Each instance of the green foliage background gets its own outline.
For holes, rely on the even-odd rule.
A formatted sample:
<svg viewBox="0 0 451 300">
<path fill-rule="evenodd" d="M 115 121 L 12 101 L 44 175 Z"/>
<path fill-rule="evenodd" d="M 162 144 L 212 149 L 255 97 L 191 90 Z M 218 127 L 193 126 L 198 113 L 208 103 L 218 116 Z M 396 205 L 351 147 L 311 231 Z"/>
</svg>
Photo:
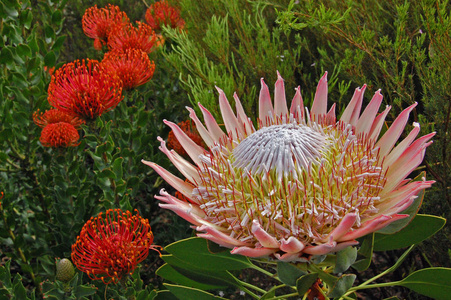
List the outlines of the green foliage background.
<svg viewBox="0 0 451 300">
<path fill-rule="evenodd" d="M 67 62 L 88 57 L 101 60 L 104 54 L 92 48 L 92 41 L 83 34 L 81 21 L 84 11 L 95 4 L 102 7 L 109 3 L 118 5 L 133 20 L 144 20 L 146 1 L 29 1 L 1 0 L 0 77 L 0 189 L 5 195 L 1 201 L 0 238 L 2 263 L 11 257 L 8 267 L 18 279 L 7 288 L 0 284 L 0 296 L 24 292 L 29 296 L 42 294 L 40 282 L 53 279 L 55 258 L 70 257 L 70 248 L 84 223 L 92 216 L 109 208 L 138 209 L 142 216 L 150 219 L 156 243 L 163 246 L 192 234 L 187 224 L 172 214 L 160 209 L 153 197 L 162 188 L 168 188 L 152 170 L 141 163 L 141 159 L 153 161 L 175 172 L 158 148 L 157 136 L 167 137 L 168 129 L 161 121 L 166 119 L 178 122 L 188 119 L 185 105 L 196 107 L 199 101 L 219 119 L 220 115 L 215 86 L 222 88 L 230 100 L 236 90 L 249 116 L 257 117 L 257 101 L 261 77 L 271 87 L 276 78 L 277 69 L 285 80 L 288 99 L 294 95 L 294 88 L 300 84 L 305 104 L 311 105 L 318 81 L 325 70 L 329 72 L 329 101 L 337 104 L 338 112 L 344 109 L 356 87 L 368 83 L 365 104 L 369 102 L 373 93 L 380 88 L 384 97 L 384 104 L 392 106 L 388 120 L 393 120 L 404 107 L 419 102 L 410 122 L 420 122 L 423 135 L 436 130 L 435 142 L 428 149 L 424 162 L 416 172 L 426 170 L 428 178 L 437 181 L 427 192 L 421 212 L 451 218 L 451 142 L 449 132 L 451 116 L 451 38 L 450 2 L 442 0 L 400 1 L 319 1 L 207 0 L 190 0 L 170 1 L 180 7 L 186 24 L 185 31 L 164 28 L 165 46 L 150 55 L 157 65 L 154 77 L 149 83 L 128 93 L 117 108 L 98 119 L 95 123 L 83 127 L 81 143 L 78 147 L 61 150 L 42 147 L 39 142 L 40 129 L 32 121 L 33 111 L 50 109 L 46 99 L 50 76 L 44 68 L 58 67 Z M 432 238 L 422 243 L 416 253 L 416 265 L 451 267 L 451 229 L 448 225 Z M 145 285 L 161 287 L 161 280 L 153 273 L 160 264 L 157 254 L 152 254 L 140 269 Z M 89 295 L 94 290 L 82 276 L 73 282 Z M 136 275 L 134 288 L 145 290 Z M 105 288 L 102 284 L 94 283 L 101 296 Z M 404 271 L 410 273 L 416 269 L 406 265 Z"/>
</svg>

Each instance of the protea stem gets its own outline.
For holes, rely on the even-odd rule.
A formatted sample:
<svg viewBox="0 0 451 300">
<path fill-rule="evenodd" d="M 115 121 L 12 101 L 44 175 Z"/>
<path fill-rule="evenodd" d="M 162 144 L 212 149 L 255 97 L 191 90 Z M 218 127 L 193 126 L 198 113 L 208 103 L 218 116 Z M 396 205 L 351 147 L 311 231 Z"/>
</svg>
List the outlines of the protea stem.
<svg viewBox="0 0 451 300">
<path fill-rule="evenodd" d="M 363 289 L 375 288 L 395 285 L 400 281 L 396 282 L 393 282 L 376 284 L 368 285 L 370 283 L 384 276 L 389 273 L 393 272 L 395 270 L 399 267 L 410 252 L 415 248 L 416 244 L 414 244 L 407 249 L 397 261 L 394 265 L 383 272 L 371 278 L 360 285 L 352 288 L 348 290 L 348 291 L 343 297 L 348 295 L 354 292 L 355 291 Z"/>
</svg>

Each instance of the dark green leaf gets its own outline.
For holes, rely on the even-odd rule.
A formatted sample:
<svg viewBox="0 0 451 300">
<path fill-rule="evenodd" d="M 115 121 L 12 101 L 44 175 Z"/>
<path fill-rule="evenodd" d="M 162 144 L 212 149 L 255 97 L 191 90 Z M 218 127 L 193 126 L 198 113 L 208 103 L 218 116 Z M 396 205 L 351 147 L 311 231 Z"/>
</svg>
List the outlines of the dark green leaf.
<svg viewBox="0 0 451 300">
<path fill-rule="evenodd" d="M 196 265 L 200 268 L 207 270 L 237 270 L 254 267 L 248 258 L 240 255 L 234 255 L 227 251 L 220 253 L 213 253 L 208 249 L 206 240 L 202 238 L 194 237 L 172 243 L 165 248 L 166 251 L 172 254 L 179 259 Z"/>
<path fill-rule="evenodd" d="M 219 297 L 201 290 L 184 286 L 175 285 L 169 284 L 164 284 L 166 288 L 178 298 L 178 299 L 183 300 L 204 300 L 221 299 L 225 299 L 220 297 Z"/>
<path fill-rule="evenodd" d="M 411 245 L 419 243 L 433 235 L 443 227 L 446 222 L 447 221 L 443 218 L 435 216 L 418 214 L 407 226 L 397 233 L 389 235 L 376 233 L 374 241 L 374 251 L 384 251 L 397 249 L 407 247 Z"/>
<path fill-rule="evenodd" d="M 193 280 L 181 274 L 168 264 L 165 264 L 159 268 L 156 272 L 157 275 L 165 279 L 174 283 L 182 285 L 200 289 L 205 290 L 210 290 L 214 289 L 225 288 L 227 285 L 212 285 L 200 283 Z"/>
<path fill-rule="evenodd" d="M 348 247 L 336 253 L 336 261 L 334 271 L 334 273 L 342 273 L 346 271 L 356 260 L 357 256 L 357 248 L 353 247 Z"/>
<path fill-rule="evenodd" d="M 338 279 L 336 283 L 333 287 L 331 291 L 328 295 L 328 297 L 335 298 L 341 297 L 344 294 L 351 288 L 355 280 L 356 276 L 357 275 L 351 274 L 345 274 Z"/>
<path fill-rule="evenodd" d="M 31 57 L 32 56 L 32 52 L 30 47 L 28 45 L 24 44 L 21 44 L 16 47 L 16 51 L 17 55 L 21 56 L 23 58 L 27 57 Z"/>
<path fill-rule="evenodd" d="M 166 290 L 162 290 L 158 291 L 156 296 L 155 296 L 154 300 L 178 300 L 178 298 L 173 294 L 170 291 Z"/>
<path fill-rule="evenodd" d="M 115 159 L 112 165 L 114 173 L 116 174 L 116 178 L 121 179 L 123 175 L 123 173 L 122 164 L 124 160 L 122 157 L 118 157 L 120 158 Z"/>
<path fill-rule="evenodd" d="M 22 282 L 22 278 L 20 274 L 16 274 L 14 278 L 13 285 L 13 292 L 16 300 L 17 299 L 28 299 L 26 290 Z"/>
<path fill-rule="evenodd" d="M 298 294 L 302 297 L 311 287 L 314 284 L 318 277 L 318 274 L 316 273 L 310 273 L 300 277 L 296 282 L 296 287 Z"/>
<path fill-rule="evenodd" d="M 61 10 L 57 10 L 53 12 L 52 17 L 52 23 L 54 23 L 58 25 L 61 23 L 62 19 L 62 14 Z"/>
<path fill-rule="evenodd" d="M 11 283 L 10 264 L 11 260 L 7 260 L 4 265 L 5 266 L 0 266 L 0 280 L 6 288 L 10 288 L 12 287 Z"/>
<path fill-rule="evenodd" d="M 13 54 L 10 48 L 11 47 L 4 47 L 0 52 L 0 64 L 8 64 L 12 62 L 13 60 Z"/>
<path fill-rule="evenodd" d="M 202 267 L 195 263 L 194 264 L 190 261 L 182 261 L 178 259 L 172 255 L 162 255 L 161 258 L 172 267 L 177 271 L 183 275 L 197 282 L 210 285 L 223 286 L 232 286 L 236 285 L 235 279 L 227 272 L 223 270 L 213 270 L 209 271 L 199 268 Z"/>
<path fill-rule="evenodd" d="M 64 42 L 66 38 L 66 36 L 59 36 L 56 40 L 54 44 L 52 45 L 51 49 L 54 51 L 59 51 Z"/>
<path fill-rule="evenodd" d="M 55 51 L 51 51 L 47 53 L 44 58 L 44 62 L 45 66 L 50 67 L 51 67 L 55 66 L 56 60 L 56 56 L 54 52 Z"/>
<path fill-rule="evenodd" d="M 411 274 L 401 281 L 394 284 L 400 285 L 408 288 L 420 294 L 436 299 L 449 299 L 451 292 L 451 268 L 427 268 L 415 272 Z"/>
<path fill-rule="evenodd" d="M 297 279 L 306 274 L 308 273 L 300 269 L 294 265 L 286 262 L 277 262 L 277 274 L 279 278 L 283 283 L 288 285 L 291 286 L 295 286 L 297 283 Z"/>
<path fill-rule="evenodd" d="M 357 261 L 351 266 L 358 271 L 362 271 L 366 270 L 370 266 L 373 252 L 374 238 L 374 233 L 371 233 L 362 238 L 359 239 L 361 246 L 357 254 L 358 254 Z"/>
<path fill-rule="evenodd" d="M 97 292 L 97 288 L 94 286 L 79 285 L 74 289 L 73 293 L 77 298 L 87 296 L 93 295 Z"/>
</svg>

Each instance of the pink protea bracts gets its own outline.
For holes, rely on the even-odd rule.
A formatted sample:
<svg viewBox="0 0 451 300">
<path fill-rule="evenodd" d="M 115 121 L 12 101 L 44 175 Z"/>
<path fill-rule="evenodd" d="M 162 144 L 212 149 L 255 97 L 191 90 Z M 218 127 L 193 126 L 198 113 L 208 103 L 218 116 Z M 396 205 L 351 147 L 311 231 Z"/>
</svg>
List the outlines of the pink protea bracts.
<svg viewBox="0 0 451 300">
<path fill-rule="evenodd" d="M 419 126 L 416 122 L 409 135 L 395 147 L 396 143 L 405 127 L 410 113 L 416 104 L 411 105 L 400 114 L 380 139 L 379 135 L 390 106 L 378 114 L 383 95 L 378 90 L 364 111 L 360 113 L 366 86 L 358 88 L 340 119 L 336 121 L 335 104 L 327 112 L 327 72 L 319 82 L 311 109 L 304 108 L 299 86 L 296 91 L 289 110 L 287 106 L 284 83 L 279 73 L 275 86 L 273 106 L 268 88 L 262 79 L 259 100 L 259 125 L 257 130 L 244 112 L 238 96 L 234 95 L 237 114 L 233 112 L 224 92 L 219 89 L 219 103 L 226 131 L 225 134 L 209 111 L 199 104 L 206 126 L 202 124 L 192 109 L 188 108 L 191 117 L 210 151 L 195 144 L 176 124 L 165 120 L 189 155 L 195 166 L 168 148 L 162 139 L 160 148 L 187 179 L 187 183 L 154 163 L 143 161 L 157 172 L 171 185 L 190 201 L 179 200 L 163 190 L 155 197 L 163 202 L 162 207 L 172 210 L 195 226 L 199 236 L 233 249 L 232 253 L 253 257 L 272 257 L 285 261 L 303 261 L 313 255 L 324 255 L 358 243 L 356 239 L 380 229 L 395 221 L 409 216 L 400 213 L 411 205 L 419 191 L 429 187 L 434 182 L 426 180 L 411 182 L 405 178 L 422 162 L 427 147 L 434 133 L 429 134 L 415 140 L 419 132 Z"/>
</svg>

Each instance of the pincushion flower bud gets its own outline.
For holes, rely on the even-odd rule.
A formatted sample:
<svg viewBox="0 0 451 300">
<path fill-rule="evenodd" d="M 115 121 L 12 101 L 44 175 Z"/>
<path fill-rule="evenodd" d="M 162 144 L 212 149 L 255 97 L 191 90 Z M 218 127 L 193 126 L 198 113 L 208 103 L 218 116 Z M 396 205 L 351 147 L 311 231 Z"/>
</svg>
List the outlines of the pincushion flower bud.
<svg viewBox="0 0 451 300">
<path fill-rule="evenodd" d="M 199 236 L 233 249 L 231 253 L 254 257 L 270 257 L 286 261 L 305 261 L 316 255 L 325 255 L 359 243 L 357 238 L 379 230 L 393 222 L 409 216 L 401 213 L 411 205 L 420 191 L 431 186 L 434 181 L 411 181 L 406 178 L 422 161 L 434 132 L 418 138 L 419 124 L 415 123 L 410 133 L 395 146 L 416 103 L 405 109 L 380 138 L 380 133 L 390 107 L 378 114 L 382 99 L 381 91 L 376 92 L 367 107 L 361 112 L 365 86 L 356 89 L 353 97 L 340 118 L 336 119 L 335 104 L 327 111 L 327 72 L 319 82 L 311 109 L 304 108 L 299 86 L 288 109 L 284 83 L 279 73 L 275 84 L 274 99 L 272 103 L 268 87 L 262 79 L 259 100 L 259 116 L 257 129 L 245 114 L 238 96 L 234 94 L 236 113 L 234 113 L 223 91 L 218 88 L 220 108 L 226 132 L 224 132 L 208 110 L 199 104 L 206 127 L 200 121 L 193 110 L 189 107 L 190 116 L 209 149 L 198 146 L 175 124 L 165 120 L 194 163 L 188 162 L 175 152 L 169 150 L 160 137 L 161 150 L 187 179 L 187 183 L 153 162 L 142 161 L 152 168 L 189 201 L 183 201 L 162 190 L 157 198 L 163 202 L 160 206 L 171 210 L 194 225 Z"/>
<path fill-rule="evenodd" d="M 56 279 L 65 282 L 67 282 L 71 280 L 75 274 L 75 270 L 72 263 L 69 259 L 64 258 L 60 260 L 59 260 L 56 265 Z"/>
</svg>

